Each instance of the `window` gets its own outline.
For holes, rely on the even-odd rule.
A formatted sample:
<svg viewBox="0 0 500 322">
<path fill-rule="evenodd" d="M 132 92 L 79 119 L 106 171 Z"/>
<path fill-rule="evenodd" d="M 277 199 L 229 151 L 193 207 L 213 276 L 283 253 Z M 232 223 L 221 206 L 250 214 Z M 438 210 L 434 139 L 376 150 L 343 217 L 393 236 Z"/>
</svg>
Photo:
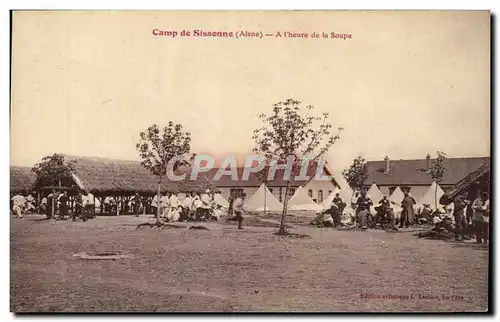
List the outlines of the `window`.
<svg viewBox="0 0 500 322">
<path fill-rule="evenodd" d="M 309 197 L 312 198 L 313 197 L 313 193 L 312 189 L 309 189 L 308 192 Z"/>
<path fill-rule="evenodd" d="M 289 196 L 293 196 L 295 194 L 295 190 L 297 189 L 293 188 L 290 188 L 289 191 Z"/>
<path fill-rule="evenodd" d="M 328 195 L 332 195 L 330 194 L 334 191 L 330 190 L 328 191 Z"/>
<path fill-rule="evenodd" d="M 273 188 L 268 188 L 271 193 L 273 192 Z"/>
<path fill-rule="evenodd" d="M 324 191 L 320 190 L 318 192 L 318 201 L 319 203 L 323 202 L 323 192 Z"/>
<path fill-rule="evenodd" d="M 230 191 L 230 197 L 234 200 L 238 197 L 243 193 L 243 189 L 239 188 L 231 188 Z"/>
</svg>

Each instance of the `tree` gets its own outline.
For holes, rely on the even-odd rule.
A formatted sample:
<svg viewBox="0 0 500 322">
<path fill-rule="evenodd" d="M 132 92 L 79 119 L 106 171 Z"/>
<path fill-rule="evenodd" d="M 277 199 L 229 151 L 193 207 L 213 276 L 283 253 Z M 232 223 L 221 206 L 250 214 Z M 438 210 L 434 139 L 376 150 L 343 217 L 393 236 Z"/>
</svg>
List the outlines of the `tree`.
<svg viewBox="0 0 500 322">
<path fill-rule="evenodd" d="M 342 171 L 342 174 L 349 186 L 353 191 L 360 190 L 363 186 L 368 177 L 368 172 L 366 160 L 360 156 L 359 156 L 353 160 L 353 162 L 349 168 Z"/>
<path fill-rule="evenodd" d="M 185 156 L 190 153 L 191 136 L 190 132 L 184 132 L 182 124 L 174 124 L 171 120 L 162 130 L 155 124 L 150 126 L 144 131 L 140 133 L 140 139 L 136 146 L 142 160 L 141 165 L 153 173 L 158 179 L 157 203 L 160 203 L 161 187 L 161 183 L 163 178 L 166 174 L 168 164 L 174 157 Z M 158 204 L 156 216 L 156 223 L 160 225 L 160 208 Z M 178 166 L 183 163 L 177 160 L 174 164 L 173 170 L 176 171 Z"/>
<path fill-rule="evenodd" d="M 49 186 L 53 187 L 52 192 L 55 193 L 55 186 L 61 187 L 63 182 L 70 182 L 72 178 L 72 174 L 74 171 L 74 162 L 65 162 L 64 155 L 60 154 L 56 154 L 42 158 L 41 162 L 37 163 L 31 170 L 36 173 L 36 186 Z M 47 215 L 54 219 L 55 205 L 55 197 L 52 200 L 52 213 Z"/>
<path fill-rule="evenodd" d="M 437 202 L 438 204 L 437 197 L 438 186 L 441 181 L 442 181 L 444 173 L 446 169 L 443 164 L 446 158 L 446 154 L 444 152 L 438 151 L 437 152 L 437 156 L 436 160 L 432 165 L 430 169 L 430 174 L 432 178 L 432 180 L 436 182 L 435 197 L 435 210 L 437 210 Z"/>
<path fill-rule="evenodd" d="M 287 183 L 286 187 L 280 226 L 278 234 L 286 235 L 285 222 L 285 217 L 287 213 L 287 207 L 292 178 L 299 173 L 301 166 L 314 164 L 339 138 L 339 134 L 344 129 L 339 127 L 336 134 L 331 133 L 332 126 L 328 123 L 328 113 L 324 113 L 318 117 L 310 115 L 314 112 L 314 108 L 311 104 L 304 107 L 305 115 L 301 115 L 302 104 L 299 100 L 288 99 L 274 104 L 270 115 L 260 114 L 261 127 L 254 130 L 252 138 L 255 143 L 254 152 L 262 157 L 265 163 L 265 174 L 273 164 L 285 165 L 291 160 L 291 178 L 284 178 Z"/>
</svg>

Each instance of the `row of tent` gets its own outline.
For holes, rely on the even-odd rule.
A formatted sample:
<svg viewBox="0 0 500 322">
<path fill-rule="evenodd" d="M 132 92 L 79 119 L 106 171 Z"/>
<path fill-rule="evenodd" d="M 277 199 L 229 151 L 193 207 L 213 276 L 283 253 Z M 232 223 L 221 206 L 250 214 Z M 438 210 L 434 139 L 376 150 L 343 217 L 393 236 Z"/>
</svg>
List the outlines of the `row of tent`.
<svg viewBox="0 0 500 322">
<path fill-rule="evenodd" d="M 287 209 L 293 211 L 320 211 L 329 209 L 337 193 L 342 200 L 346 203 L 345 213 L 353 212 L 350 201 L 354 194 L 352 189 L 348 187 L 341 189 L 336 188 L 321 204 L 316 203 L 307 193 L 304 188 L 299 187 L 288 201 Z M 275 212 L 281 212 L 283 208 L 283 204 L 278 200 L 263 183 L 259 188 L 244 204 L 244 208 L 249 211 L 262 212 L 262 211 Z M 439 205 L 439 200 L 444 192 L 434 181 L 426 193 L 417 201 L 417 206 L 430 205 L 432 209 L 436 203 Z M 366 193 L 372 200 L 375 206 L 385 196 L 374 183 Z M 396 208 L 399 208 L 404 198 L 404 193 L 398 186 L 389 197 L 389 200 L 394 203 Z M 215 195 L 223 199 L 221 195 Z"/>
<path fill-rule="evenodd" d="M 288 200 L 287 209 L 291 211 L 322 211 L 330 208 L 333 201 L 337 193 L 346 204 L 345 212 L 349 213 L 353 212 L 350 201 L 354 194 L 352 189 L 348 187 L 341 189 L 337 188 L 328 195 L 321 204 L 316 203 L 307 193 L 303 187 L 299 186 L 291 198 Z M 262 212 L 281 212 L 283 209 L 283 205 L 270 191 L 265 184 L 261 184 L 257 191 L 245 201 L 244 207 L 247 211 Z M 418 206 L 428 204 L 433 208 L 436 203 L 445 192 L 434 181 L 425 194 L 417 202 Z M 367 194 L 376 206 L 384 195 L 374 183 L 367 192 Z M 395 204 L 398 209 L 404 197 L 404 193 L 398 186 L 389 197 L 389 200 Z M 214 194 L 214 202 L 225 208 L 229 207 L 229 202 L 220 194 Z M 99 207 L 97 197 L 96 200 L 96 207 Z"/>
</svg>

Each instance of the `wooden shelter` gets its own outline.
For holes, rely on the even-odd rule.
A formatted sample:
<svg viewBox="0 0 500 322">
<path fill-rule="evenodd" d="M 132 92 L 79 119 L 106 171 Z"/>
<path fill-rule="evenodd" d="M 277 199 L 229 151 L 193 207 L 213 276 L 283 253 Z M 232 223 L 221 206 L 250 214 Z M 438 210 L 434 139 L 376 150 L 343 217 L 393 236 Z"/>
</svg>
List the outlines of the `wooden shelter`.
<svg viewBox="0 0 500 322">
<path fill-rule="evenodd" d="M 440 202 L 441 204 L 446 205 L 450 204 L 453 200 L 455 198 L 462 193 L 467 192 L 469 196 L 473 198 L 477 197 L 479 191 L 484 192 L 490 192 L 491 178 L 491 167 L 489 162 L 480 167 L 476 170 L 470 173 L 462 179 L 454 186 L 453 186 L 452 190 L 441 197 Z"/>
</svg>

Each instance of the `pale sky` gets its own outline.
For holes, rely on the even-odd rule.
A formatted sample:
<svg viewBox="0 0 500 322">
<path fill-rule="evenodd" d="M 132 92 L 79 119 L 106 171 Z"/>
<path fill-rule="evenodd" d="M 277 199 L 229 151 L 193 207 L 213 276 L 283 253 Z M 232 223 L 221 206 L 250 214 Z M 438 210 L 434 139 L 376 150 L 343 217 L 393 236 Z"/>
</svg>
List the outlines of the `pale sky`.
<svg viewBox="0 0 500 322">
<path fill-rule="evenodd" d="M 172 120 L 192 132 L 192 152 L 209 152 L 217 155 L 250 152 L 253 147 L 252 132 L 258 125 L 257 114 L 271 111 L 273 103 L 290 97 L 315 106 L 318 113 L 329 112 L 332 126 L 345 128 L 338 143 L 330 150 L 327 160 L 334 169 L 345 168 L 357 154 L 371 160 L 382 160 L 386 154 L 392 159 L 421 158 L 440 150 L 452 157 L 489 155 L 490 133 L 490 12 L 426 12 L 422 11 L 404 12 L 169 12 L 14 12 L 13 27 L 11 132 L 11 165 L 32 165 L 45 156 L 56 152 L 77 155 L 139 160 L 135 147 L 140 131 L 155 123 L 163 125 Z M 151 35 L 154 28 L 169 30 L 239 31 L 244 30 L 274 33 L 278 31 L 351 33 L 353 39 L 288 39 L 271 37 L 262 39 L 169 38 Z"/>
</svg>

